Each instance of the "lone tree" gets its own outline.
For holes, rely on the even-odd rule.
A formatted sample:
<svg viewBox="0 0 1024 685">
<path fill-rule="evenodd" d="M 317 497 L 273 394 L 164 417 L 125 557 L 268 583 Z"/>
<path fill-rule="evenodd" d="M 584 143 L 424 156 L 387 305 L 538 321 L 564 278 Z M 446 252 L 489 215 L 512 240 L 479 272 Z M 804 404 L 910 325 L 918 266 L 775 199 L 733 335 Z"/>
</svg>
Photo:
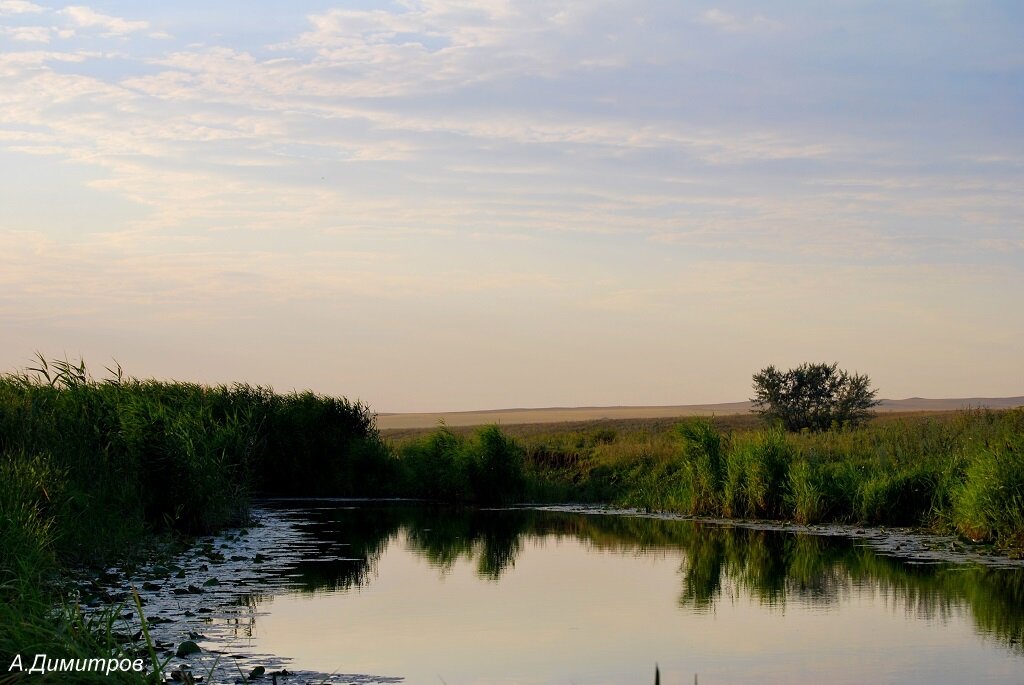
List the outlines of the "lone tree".
<svg viewBox="0 0 1024 685">
<path fill-rule="evenodd" d="M 856 425 L 863 422 L 874 413 L 870 410 L 880 402 L 874 398 L 878 390 L 870 389 L 870 380 L 867 375 L 849 373 L 839 369 L 837 363 L 828 364 L 824 363 L 814 364 L 805 363 L 783 373 L 771 365 L 753 376 L 755 397 L 751 400 L 763 418 L 780 421 L 787 431 L 811 430 L 816 431 L 826 430 L 835 425 Z"/>
</svg>

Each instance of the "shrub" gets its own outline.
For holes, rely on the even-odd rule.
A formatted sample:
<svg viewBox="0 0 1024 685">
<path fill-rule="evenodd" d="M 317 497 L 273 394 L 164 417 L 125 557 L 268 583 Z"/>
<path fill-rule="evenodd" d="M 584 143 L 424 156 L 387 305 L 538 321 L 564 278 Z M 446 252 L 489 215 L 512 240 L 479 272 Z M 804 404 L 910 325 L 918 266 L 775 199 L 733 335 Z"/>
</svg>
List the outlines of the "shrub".
<svg viewBox="0 0 1024 685">
<path fill-rule="evenodd" d="M 409 495 L 446 501 L 464 500 L 470 489 L 468 474 L 464 468 L 459 452 L 462 448 L 463 439 L 456 435 L 444 425 L 423 438 L 404 445 L 400 455 L 406 478 L 404 492 Z"/>
<path fill-rule="evenodd" d="M 469 480 L 472 487 L 472 496 L 477 502 L 492 503 L 513 501 L 521 495 L 525 486 L 524 463 L 524 451 L 511 437 L 507 436 L 496 426 L 489 426 L 480 430 L 468 445 Z"/>
<path fill-rule="evenodd" d="M 401 448 L 400 464 L 406 473 L 405 492 L 413 496 L 444 501 L 474 502 L 491 504 L 512 501 L 521 496 L 525 490 L 526 480 L 524 462 L 524 449 L 494 425 L 482 428 L 470 439 L 457 435 L 443 425 L 424 438 L 408 443 Z"/>
<path fill-rule="evenodd" d="M 780 422 L 787 431 L 803 430 L 822 431 L 834 426 L 855 425 L 863 422 L 871 416 L 871 408 L 879 403 L 875 398 L 877 391 L 870 388 L 870 380 L 866 375 L 852 374 L 838 368 L 837 363 L 827 364 L 823 363 L 811 364 L 806 363 L 782 373 L 771 365 L 753 376 L 755 397 L 751 400 L 763 418 Z"/>
</svg>

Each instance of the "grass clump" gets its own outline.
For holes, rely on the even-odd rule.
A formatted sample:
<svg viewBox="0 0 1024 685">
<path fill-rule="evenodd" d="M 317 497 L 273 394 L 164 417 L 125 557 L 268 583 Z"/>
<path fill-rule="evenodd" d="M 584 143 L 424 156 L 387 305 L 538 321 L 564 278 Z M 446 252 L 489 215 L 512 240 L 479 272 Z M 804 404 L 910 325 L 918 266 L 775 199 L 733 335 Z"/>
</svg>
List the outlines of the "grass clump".
<svg viewBox="0 0 1024 685">
<path fill-rule="evenodd" d="M 771 429 L 767 431 L 757 433 L 741 447 L 748 453 L 744 462 L 746 469 L 746 509 L 752 515 L 762 518 L 778 518 L 786 516 L 787 482 L 790 466 L 794 456 L 794 450 L 780 429 Z"/>
<path fill-rule="evenodd" d="M 963 483 L 953 493 L 953 517 L 957 528 L 963 535 L 974 540 L 994 541 L 1005 546 L 1024 548 L 1024 435 L 1018 433 L 1002 440 L 976 447 L 971 451 Z"/>
<path fill-rule="evenodd" d="M 794 520 L 805 525 L 819 522 L 825 516 L 826 502 L 821 482 L 821 475 L 807 460 L 801 460 L 794 463 L 789 470 L 789 482 L 790 504 Z"/>
<path fill-rule="evenodd" d="M 457 435 L 443 425 L 429 435 L 406 443 L 398 450 L 400 468 L 406 473 L 403 494 L 452 502 L 469 502 L 490 504 L 517 501 L 526 491 L 526 479 L 523 449 L 518 443 L 495 426 L 482 427 L 472 436 Z"/>
<path fill-rule="evenodd" d="M 726 472 L 726 463 L 725 454 L 726 444 L 722 434 L 707 420 L 695 420 L 682 423 L 678 429 L 682 442 L 682 456 L 689 479 L 690 492 L 689 513 L 697 515 L 702 514 L 717 514 L 720 510 L 720 495 Z"/>
<path fill-rule="evenodd" d="M 938 475 L 926 466 L 891 472 L 877 472 L 860 484 L 858 492 L 858 512 L 860 520 L 870 524 L 913 525 L 927 520 L 932 509 Z"/>
<path fill-rule="evenodd" d="M 0 591 L 13 589 L 15 582 L 20 586 L 42 586 L 55 567 L 53 548 L 55 528 L 51 510 L 61 499 L 61 476 L 45 457 L 10 454 L 0 461 L 0 531 Z"/>
</svg>

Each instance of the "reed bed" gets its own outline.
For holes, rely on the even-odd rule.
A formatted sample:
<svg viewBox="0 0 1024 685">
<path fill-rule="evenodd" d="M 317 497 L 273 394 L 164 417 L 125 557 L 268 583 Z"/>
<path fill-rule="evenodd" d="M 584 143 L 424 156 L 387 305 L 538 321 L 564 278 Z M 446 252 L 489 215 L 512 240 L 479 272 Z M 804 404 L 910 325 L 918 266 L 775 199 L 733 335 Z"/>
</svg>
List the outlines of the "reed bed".
<svg viewBox="0 0 1024 685">
<path fill-rule="evenodd" d="M 95 626 L 85 623 L 69 602 L 62 581 L 67 568 L 129 562 L 153 551 L 155 541 L 210 532 L 245 520 L 252 495 L 390 495 L 399 488 L 398 463 L 378 436 L 370 410 L 361 403 L 304 392 L 281 395 L 264 388 L 243 385 L 208 387 L 196 384 L 127 378 L 118 368 L 103 380 L 94 380 L 83 363 L 39 360 L 36 369 L 0 377 L 0 659 L 6 670 L 11 654 L 29 649 L 55 657 L 73 657 L 95 647 Z"/>
<path fill-rule="evenodd" d="M 997 411 L 978 409 L 944 413 L 879 416 L 865 426 L 817 432 L 787 433 L 778 428 L 743 420 L 703 418 L 672 422 L 606 421 L 546 427 L 509 426 L 504 432 L 522 448 L 527 499 L 596 502 L 700 516 L 786 520 L 807 524 L 833 522 L 927 527 L 956 532 L 970 540 L 990 543 L 1012 555 L 1024 554 L 1024 408 Z M 388 434 L 389 443 L 398 454 L 418 454 L 439 440 L 467 439 L 465 428 L 460 434 L 443 427 L 433 432 Z"/>
<path fill-rule="evenodd" d="M 1011 554 L 1024 552 L 1024 408 L 997 411 L 978 409 L 939 414 L 882 417 L 862 427 L 818 432 L 786 433 L 773 426 L 726 428 L 709 419 L 693 419 L 652 430 L 617 431 L 608 425 L 564 432 L 532 433 L 521 438 L 533 492 L 642 508 L 721 517 L 790 520 L 802 523 L 833 522 L 923 526 L 956 531 L 970 540 L 989 542 Z"/>
</svg>

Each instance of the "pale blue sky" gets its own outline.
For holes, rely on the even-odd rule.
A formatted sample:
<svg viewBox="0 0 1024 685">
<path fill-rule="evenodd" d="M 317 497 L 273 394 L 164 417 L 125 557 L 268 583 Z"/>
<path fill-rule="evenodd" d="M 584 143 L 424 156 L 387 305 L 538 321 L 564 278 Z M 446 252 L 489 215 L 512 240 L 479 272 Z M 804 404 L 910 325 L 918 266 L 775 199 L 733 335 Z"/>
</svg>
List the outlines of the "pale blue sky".
<svg viewBox="0 0 1024 685">
<path fill-rule="evenodd" d="M 51 356 L 82 355 L 98 369 L 115 357 L 131 374 L 212 382 L 242 381 L 359 397 L 381 411 L 447 410 L 522 406 L 697 403 L 746 399 L 752 373 L 766 365 L 830 360 L 871 375 L 883 397 L 1024 395 L 1024 7 L 1015 2 L 538 2 L 411 0 L 391 3 L 283 2 L 94 2 L 86 6 L 0 0 L 0 367 L 22 368 L 37 350 Z"/>
</svg>

